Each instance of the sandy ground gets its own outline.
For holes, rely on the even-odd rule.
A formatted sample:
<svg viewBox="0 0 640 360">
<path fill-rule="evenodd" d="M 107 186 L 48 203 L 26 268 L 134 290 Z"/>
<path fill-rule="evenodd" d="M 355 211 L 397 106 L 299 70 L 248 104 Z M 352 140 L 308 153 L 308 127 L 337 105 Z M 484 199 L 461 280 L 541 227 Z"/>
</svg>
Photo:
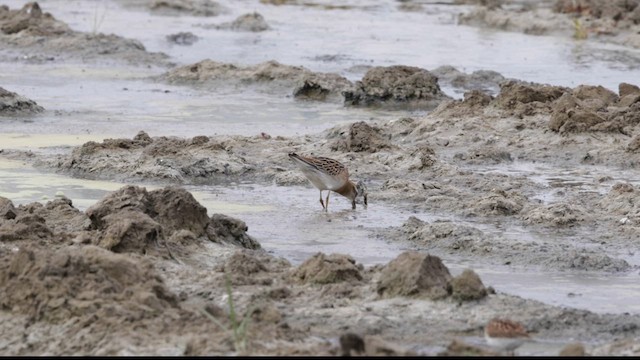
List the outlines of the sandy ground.
<svg viewBox="0 0 640 360">
<path fill-rule="evenodd" d="M 19 11 L 0 8 L 0 41 L 16 52 L 28 51 L 41 61 L 64 50 L 65 56 L 100 62 L 92 56 L 101 53 L 113 61 L 137 61 L 168 69 L 154 81 L 203 89 L 233 82 L 233 86 L 268 87 L 312 101 L 343 102 L 348 107 L 435 109 L 425 117 L 351 123 L 318 133 L 287 137 L 264 134 L 246 136 L 153 137 L 142 131 L 131 139 L 109 139 L 88 142 L 62 154 L 1 148 L 1 157 L 27 162 L 42 169 L 79 178 L 159 184 L 157 191 L 126 185 L 82 212 L 62 195 L 52 201 L 15 206 L 11 200 L 0 197 L 0 353 L 7 355 L 331 355 L 352 354 L 385 355 L 492 354 L 482 337 L 483 326 L 496 315 L 521 322 L 534 339 L 516 353 L 557 355 L 562 349 L 598 355 L 639 354 L 640 315 L 598 313 L 550 305 L 496 292 L 470 269 L 454 278 L 440 258 L 466 258 L 490 266 L 508 264 L 514 268 L 611 274 L 639 272 L 634 253 L 640 238 L 639 188 L 616 174 L 635 170 L 640 162 L 640 87 L 623 82 L 616 93 L 599 86 L 560 87 L 517 81 L 493 72 L 466 74 L 443 68 L 433 72 L 410 66 L 372 67 L 360 81 L 352 82 L 336 74 L 322 74 L 274 61 L 247 68 L 208 60 L 174 69 L 164 54 L 149 53 L 134 40 L 75 32 L 32 3 Z M 452 217 L 450 221 L 426 222 L 410 216 L 402 226 L 381 230 L 371 235 L 412 248 L 387 264 L 367 268 L 347 255 L 318 253 L 298 266 L 266 253 L 242 220 L 222 214 L 211 214 L 179 185 L 226 184 L 240 180 L 260 184 L 276 184 L 284 189 L 307 181 L 287 158 L 289 152 L 328 156 L 348 164 L 352 177 L 367 183 L 370 212 L 379 202 Z M 503 171 L 522 163 L 587 172 L 596 191 L 582 191 L 580 187 L 547 185 L 531 177 Z M 224 10 L 211 2 L 150 1 L 129 3 L 153 11 L 188 11 L 205 16 Z M 23 95 L 2 90 L 0 111 L 25 116 L 43 110 Z M 541 240 L 515 239 L 486 228 L 497 221 L 548 235 Z M 462 100 L 453 100 L 441 91 L 439 80 L 467 90 Z"/>
</svg>

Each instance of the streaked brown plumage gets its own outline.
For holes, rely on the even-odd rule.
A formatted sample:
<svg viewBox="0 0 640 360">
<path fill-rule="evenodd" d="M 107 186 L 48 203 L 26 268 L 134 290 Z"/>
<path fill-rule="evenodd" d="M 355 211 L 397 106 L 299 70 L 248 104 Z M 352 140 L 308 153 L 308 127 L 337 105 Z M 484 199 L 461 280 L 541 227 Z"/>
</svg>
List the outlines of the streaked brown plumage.
<svg viewBox="0 0 640 360">
<path fill-rule="evenodd" d="M 484 332 L 487 343 L 492 346 L 503 350 L 512 351 L 521 345 L 526 341 L 529 340 L 529 335 L 523 325 L 517 322 L 506 319 L 494 318 L 485 326 Z"/>
<path fill-rule="evenodd" d="M 357 184 L 349 180 L 349 174 L 348 170 L 343 164 L 336 160 L 330 158 L 324 157 L 302 156 L 295 153 L 290 153 L 289 156 L 312 184 L 320 190 L 320 202 L 324 210 L 328 212 L 329 192 L 326 197 L 326 202 L 322 198 L 322 190 L 328 190 L 333 191 L 345 197 L 349 198 L 352 202 L 352 209 L 356 209 L 356 197 L 360 195 L 364 197 L 364 205 L 367 206 L 367 198 L 366 187 L 361 183 Z"/>
</svg>

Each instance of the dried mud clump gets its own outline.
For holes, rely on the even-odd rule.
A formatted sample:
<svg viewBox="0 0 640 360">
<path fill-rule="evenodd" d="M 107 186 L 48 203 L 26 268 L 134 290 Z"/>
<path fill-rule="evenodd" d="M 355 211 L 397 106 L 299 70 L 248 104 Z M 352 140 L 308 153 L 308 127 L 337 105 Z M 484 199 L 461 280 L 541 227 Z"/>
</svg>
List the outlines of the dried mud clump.
<svg viewBox="0 0 640 360">
<path fill-rule="evenodd" d="M 16 210 L 14 206 L 12 201 L 6 198 L 2 197 L 0 197 L 0 220 L 10 220 L 15 219 L 17 215 Z"/>
<path fill-rule="evenodd" d="M 246 234 L 247 226 L 240 220 L 218 214 L 208 217 L 206 208 L 197 202 L 190 193 L 181 188 L 171 186 L 151 191 L 135 186 L 126 186 L 110 194 L 89 208 L 86 213 L 91 222 L 91 229 L 97 232 L 93 243 L 116 252 L 146 253 L 150 251 L 163 253 L 166 249 L 158 246 L 169 243 L 173 247 L 184 248 L 200 239 L 208 239 L 215 242 L 226 242 L 235 245 L 254 249 L 260 247 L 259 243 Z"/>
<path fill-rule="evenodd" d="M 543 261 L 543 263 L 554 263 L 561 264 L 561 268 L 565 269 L 576 270 L 616 272 L 626 271 L 630 269 L 631 267 L 628 262 L 622 259 L 618 259 L 612 258 L 606 254 L 590 252 L 584 249 L 577 249 L 563 253 L 548 261 Z"/>
<path fill-rule="evenodd" d="M 447 65 L 441 66 L 431 71 L 438 79 L 441 84 L 448 84 L 453 87 L 466 90 L 487 91 L 494 93 L 498 91 L 500 83 L 506 80 L 504 76 L 497 72 L 489 70 L 477 70 L 470 74 L 464 73 L 452 66 Z"/>
<path fill-rule="evenodd" d="M 451 291 L 450 281 L 452 277 L 446 267 L 438 257 L 416 252 L 404 252 L 387 264 L 382 271 L 377 286 L 377 291 L 379 295 L 386 298 L 399 296 L 425 297 L 433 300 L 444 298 L 450 295 Z"/>
<path fill-rule="evenodd" d="M 11 10 L 6 6 L 0 6 L 0 30 L 3 34 L 12 35 L 21 33 L 23 35 L 27 34 L 33 36 L 56 36 L 71 32 L 70 28 L 62 22 L 57 20 L 49 13 L 42 10 L 37 2 L 28 2 L 19 10 Z"/>
<path fill-rule="evenodd" d="M 552 103 L 550 108 L 551 114 L 548 125 L 551 130 L 561 133 L 576 133 L 589 131 L 612 132 L 619 132 L 625 134 L 629 132 L 629 128 L 640 123 L 640 89 L 633 85 L 622 83 L 619 86 L 619 95 L 601 86 L 581 85 L 564 94 Z M 634 145 L 630 144 L 629 151 L 634 151 Z"/>
<path fill-rule="evenodd" d="M 228 243 L 250 249 L 258 249 L 262 247 L 257 241 L 246 233 L 248 231 L 248 227 L 244 221 L 222 214 L 213 214 L 210 219 L 206 228 L 207 237 L 212 241 L 220 243 Z"/>
<path fill-rule="evenodd" d="M 0 116 L 25 115 L 29 115 L 39 113 L 44 111 L 44 108 L 40 106 L 34 101 L 22 96 L 4 89 L 5 88 L 0 87 Z"/>
<path fill-rule="evenodd" d="M 157 247 L 159 241 L 171 236 L 177 231 L 184 230 L 191 232 L 196 237 L 203 236 L 209 219 L 206 213 L 206 209 L 196 201 L 190 193 L 183 189 L 173 187 L 169 187 L 149 192 L 144 188 L 133 186 L 126 186 L 110 194 L 100 201 L 87 209 L 86 213 L 91 221 L 92 229 L 98 230 L 98 246 L 117 252 L 128 252 L 145 253 L 150 249 Z"/>
<path fill-rule="evenodd" d="M 522 217 L 526 224 L 540 224 L 561 227 L 568 227 L 576 225 L 585 219 L 585 215 L 580 208 L 567 204 L 561 203 L 547 206 L 536 207 L 526 213 Z"/>
<path fill-rule="evenodd" d="M 329 284 L 343 282 L 360 282 L 363 278 L 362 271 L 363 269 L 361 265 L 357 265 L 354 259 L 348 255 L 336 254 L 326 255 L 323 253 L 318 253 L 303 263 L 293 272 L 292 277 L 295 281 L 311 284 Z"/>
<path fill-rule="evenodd" d="M 227 85 L 231 83 L 238 85 L 254 85 L 267 84 L 271 87 L 280 87 L 293 92 L 295 97 L 322 100 L 328 97 L 337 97 L 343 91 L 351 87 L 352 83 L 340 75 L 332 73 L 315 73 L 303 67 L 280 64 L 276 61 L 269 61 L 255 65 L 244 67 L 226 63 L 217 62 L 207 59 L 194 64 L 176 68 L 162 75 L 162 79 L 170 83 L 181 84 L 185 85 L 190 84 Z"/>
<path fill-rule="evenodd" d="M 412 108 L 433 108 L 443 101 L 452 99 L 442 92 L 438 83 L 438 78 L 425 69 L 407 66 L 391 66 L 389 67 L 375 67 L 367 71 L 363 79 L 355 83 L 355 89 L 343 93 L 346 105 L 357 106 L 367 106 L 397 108 L 407 107 Z"/>
<path fill-rule="evenodd" d="M 89 59 L 102 58 L 106 57 L 138 64 L 142 63 L 162 65 L 168 65 L 168 55 L 161 53 L 148 53 L 139 41 L 124 38 L 114 35 L 84 33 L 72 30 L 64 23 L 56 19 L 50 14 L 42 11 L 37 2 L 29 2 L 21 10 L 11 10 L 5 6 L 0 6 L 0 44 L 7 46 L 28 54 L 27 59 L 39 61 L 46 61 L 54 58 L 82 58 L 83 62 Z"/>
<path fill-rule="evenodd" d="M 571 90 L 563 87 L 523 82 L 520 81 L 510 80 L 500 84 L 500 92 L 496 98 L 494 103 L 500 108 L 506 110 L 510 110 L 515 116 L 531 115 L 540 109 L 545 109 L 548 113 L 549 104 L 560 97 L 566 92 Z"/>
<path fill-rule="evenodd" d="M 114 317 L 135 321 L 145 317 L 160 315 L 165 309 L 178 306 L 178 298 L 166 288 L 162 280 L 155 272 L 151 263 L 144 260 L 116 254 L 91 245 L 79 247 L 64 248 L 55 252 L 40 250 L 21 249 L 17 254 L 6 255 L 0 258 L 0 301 L 2 308 L 28 315 L 34 321 L 64 322 L 73 317 L 91 316 L 99 319 Z"/>
<path fill-rule="evenodd" d="M 23 214 L 21 213 L 16 217 L 9 220 L 4 220 L 0 219 L 0 242 L 5 242 L 25 240 L 31 241 L 48 240 L 54 240 L 54 233 L 47 225 L 45 220 L 42 216 L 27 213 Z"/>
<path fill-rule="evenodd" d="M 157 137 L 152 139 L 145 132 L 141 132 L 132 139 L 106 139 L 101 143 L 91 141 L 73 149 L 71 155 L 51 165 L 78 176 L 94 178 L 106 176 L 113 180 L 114 173 L 119 180 L 144 179 L 162 180 L 174 183 L 209 183 L 224 178 L 241 175 L 251 171 L 253 167 L 242 157 L 233 152 L 231 148 L 220 142 L 211 141 L 207 136 L 197 136 L 191 139 L 183 139 L 175 137 Z"/>
<path fill-rule="evenodd" d="M 186 14 L 194 16 L 216 16 L 226 12 L 226 8 L 211 0 L 153 0 L 149 2 L 149 7 L 154 13 L 162 15 L 181 15 Z"/>
<path fill-rule="evenodd" d="M 388 139 L 386 139 L 382 133 L 382 129 L 370 125 L 363 121 L 349 125 L 348 131 L 344 131 L 340 129 L 336 132 L 329 134 L 328 138 L 335 138 L 331 145 L 331 151 L 354 152 L 361 152 L 374 153 L 386 149 L 391 149 L 393 146 Z"/>
<path fill-rule="evenodd" d="M 192 45 L 199 40 L 199 37 L 194 34 L 190 32 L 177 32 L 179 33 L 171 34 L 166 36 L 167 41 L 178 45 Z"/>
<path fill-rule="evenodd" d="M 233 21 L 229 23 L 225 23 L 215 26 L 215 28 L 220 29 L 226 29 L 236 31 L 259 32 L 269 30 L 270 28 L 263 16 L 256 12 L 244 14 L 238 17 Z"/>
<path fill-rule="evenodd" d="M 468 301 L 479 300 L 487 296 L 488 292 L 478 275 L 473 270 L 465 269 L 460 275 L 452 279 L 450 283 L 452 292 L 451 295 L 453 299 L 461 301 Z"/>
<path fill-rule="evenodd" d="M 506 191 L 498 189 L 494 189 L 491 193 L 485 196 L 476 203 L 469 212 L 469 214 L 491 215 L 505 215 L 505 216 L 517 214 L 522 210 L 527 201 L 526 197 L 514 191 Z"/>
</svg>

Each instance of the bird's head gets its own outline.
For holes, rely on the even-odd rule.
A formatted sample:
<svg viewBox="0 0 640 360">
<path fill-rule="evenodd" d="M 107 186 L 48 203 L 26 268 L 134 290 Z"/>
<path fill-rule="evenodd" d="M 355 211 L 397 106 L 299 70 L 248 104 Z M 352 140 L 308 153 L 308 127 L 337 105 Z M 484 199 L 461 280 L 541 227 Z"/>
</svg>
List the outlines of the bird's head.
<svg viewBox="0 0 640 360">
<path fill-rule="evenodd" d="M 363 204 L 365 208 L 367 207 L 368 203 L 368 192 L 365 183 L 361 180 L 355 183 L 354 184 L 354 190 L 352 198 L 352 209 L 356 209 L 356 201 L 358 197 L 362 197 L 363 199 Z"/>
</svg>

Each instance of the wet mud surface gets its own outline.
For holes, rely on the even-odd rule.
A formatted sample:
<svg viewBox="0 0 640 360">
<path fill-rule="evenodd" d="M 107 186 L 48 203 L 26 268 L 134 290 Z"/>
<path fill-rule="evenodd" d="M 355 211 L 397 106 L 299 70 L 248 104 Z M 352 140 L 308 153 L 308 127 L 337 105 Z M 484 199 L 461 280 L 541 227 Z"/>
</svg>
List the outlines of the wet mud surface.
<svg viewBox="0 0 640 360">
<path fill-rule="evenodd" d="M 386 4 L 292 2 L 228 2 L 182 1 L 118 1 L 110 11 L 196 25 L 155 33 L 163 45 L 126 36 L 76 30 L 38 3 L 0 7 L 0 59 L 11 69 L 24 70 L 24 83 L 7 70 L 7 84 L 0 84 L 0 118 L 6 131 L 0 135 L 0 351 L 7 355 L 436 355 L 496 353 L 483 339 L 483 327 L 496 315 L 521 322 L 534 339 L 516 350 L 517 355 L 548 355 L 583 350 L 592 355 L 637 355 L 640 330 L 639 286 L 640 184 L 636 175 L 640 161 L 640 88 L 631 79 L 605 84 L 531 82 L 530 78 L 451 63 L 437 66 L 379 61 L 368 63 L 346 57 L 316 55 L 314 61 L 291 61 L 291 55 L 243 62 L 210 53 L 194 62 L 177 54 L 207 43 L 210 31 L 223 38 L 267 37 L 283 25 L 277 11 L 362 15 L 366 19 Z M 601 41 L 633 47 L 619 38 L 636 26 L 632 15 L 582 1 L 578 10 L 561 1 L 545 9 L 518 10 L 516 6 L 443 5 L 432 10 L 443 22 L 460 7 L 460 23 L 526 32 L 532 31 L 486 24 L 496 14 L 554 13 L 550 21 L 571 14 L 594 25 L 616 17 L 619 34 Z M 359 201 L 355 211 L 347 199 L 334 195 L 328 213 L 321 210 L 315 189 L 287 157 L 291 153 L 332 157 L 348 166 L 351 179 L 367 184 L 368 207 Z M 431 9 L 423 3 L 397 2 L 392 16 L 418 17 Z M 559 22 L 535 33 L 562 37 L 566 29 Z M 57 2 L 51 5 L 65 18 L 70 10 Z M 65 78 L 69 97 L 55 96 Z M 183 50 L 155 51 L 169 42 Z M 259 4 L 260 13 L 245 9 Z"/>
</svg>

